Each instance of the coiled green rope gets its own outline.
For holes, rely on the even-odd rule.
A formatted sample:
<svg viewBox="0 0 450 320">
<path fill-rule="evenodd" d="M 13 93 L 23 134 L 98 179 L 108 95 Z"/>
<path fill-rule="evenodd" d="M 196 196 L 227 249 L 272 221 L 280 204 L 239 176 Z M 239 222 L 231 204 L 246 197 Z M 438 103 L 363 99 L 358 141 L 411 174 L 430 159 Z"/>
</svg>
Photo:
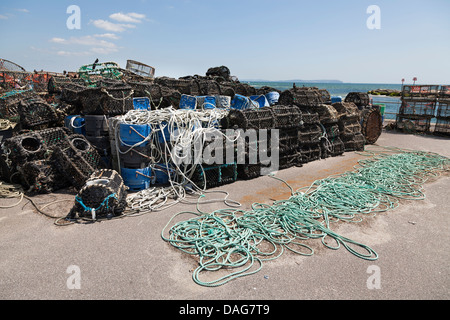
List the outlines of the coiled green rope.
<svg viewBox="0 0 450 320">
<path fill-rule="evenodd" d="M 193 273 L 193 280 L 200 285 L 213 287 L 222 285 L 234 279 L 261 271 L 263 261 L 275 259 L 282 255 L 285 249 L 303 255 L 314 255 L 314 250 L 303 241 L 318 238 L 326 248 L 336 250 L 343 246 L 357 257 L 368 260 L 378 260 L 378 254 L 368 246 L 340 235 L 330 229 L 330 222 L 341 220 L 351 222 L 361 221 L 364 215 L 372 215 L 390 210 L 398 206 L 400 199 L 417 200 L 426 198 L 421 187 L 430 177 L 436 176 L 449 169 L 450 159 L 436 154 L 392 148 L 385 148 L 378 152 L 364 152 L 369 158 L 361 160 L 353 171 L 315 181 L 310 187 L 302 188 L 294 192 L 290 186 L 292 195 L 289 199 L 275 202 L 271 205 L 255 203 L 249 211 L 230 209 L 217 210 L 211 213 L 197 212 L 183 212 L 173 216 L 161 232 L 162 238 L 176 248 L 186 253 L 199 257 L 199 265 Z M 201 280 L 200 275 L 206 271 L 217 271 L 221 269 L 232 269 L 236 270 L 212 280 Z M 195 217 L 168 227 L 176 217 L 183 214 L 191 214 Z M 168 236 L 165 235 L 168 228 Z"/>
</svg>

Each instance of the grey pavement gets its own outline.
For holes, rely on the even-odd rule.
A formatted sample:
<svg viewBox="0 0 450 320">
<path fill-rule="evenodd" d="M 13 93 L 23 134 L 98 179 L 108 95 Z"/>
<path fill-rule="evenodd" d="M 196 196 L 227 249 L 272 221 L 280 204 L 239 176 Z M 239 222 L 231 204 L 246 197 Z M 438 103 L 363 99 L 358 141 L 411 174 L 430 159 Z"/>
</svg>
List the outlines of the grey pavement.
<svg viewBox="0 0 450 320">
<path fill-rule="evenodd" d="M 11 209 L 0 209 L 0 300 L 35 300 L 39 299 L 58 300 L 116 300 L 120 299 L 145 300 L 315 300 L 343 299 L 348 300 L 417 300 L 445 300 L 450 298 L 450 262 L 449 215 L 450 177 L 446 174 L 425 184 L 426 199 L 419 201 L 403 201 L 398 208 L 354 224 L 340 223 L 334 227 L 338 233 L 372 247 L 379 255 L 378 261 L 361 260 L 343 248 L 334 251 L 317 244 L 317 251 L 312 257 L 286 253 L 274 261 L 264 262 L 261 272 L 234 280 L 222 286 L 211 288 L 197 285 L 192 279 L 192 270 L 197 267 L 196 259 L 176 249 L 161 239 L 161 231 L 172 216 L 181 211 L 195 211 L 195 205 L 178 205 L 160 212 L 91 224 L 77 224 L 61 227 L 54 224 L 54 220 L 38 213 L 26 199 Z M 295 188 L 310 185 L 314 180 L 350 170 L 362 156 L 350 151 L 339 157 L 312 162 L 300 167 L 280 171 L 277 176 L 285 180 Z M 229 192 L 229 198 L 241 202 L 244 209 L 254 202 L 270 203 L 274 200 L 287 199 L 290 190 L 281 182 L 268 177 L 261 177 L 250 181 L 240 181 L 217 189 Z M 390 132 L 384 132 L 376 144 L 435 152 L 450 158 L 450 139 Z M 43 205 L 58 199 L 68 199 L 45 208 L 56 215 L 65 216 L 73 205 L 73 194 L 57 194 L 36 196 L 36 202 Z M 201 205 L 205 212 L 227 207 L 221 202 Z M 0 205 L 14 204 L 15 199 L 1 199 Z M 222 194 L 208 194 L 206 199 L 222 197 Z M 80 274 L 78 282 L 71 282 L 72 276 Z M 370 282 L 376 273 L 378 282 Z M 369 286 L 367 281 L 381 286 Z M 79 283 L 80 288 L 70 286 L 75 283 Z"/>
</svg>

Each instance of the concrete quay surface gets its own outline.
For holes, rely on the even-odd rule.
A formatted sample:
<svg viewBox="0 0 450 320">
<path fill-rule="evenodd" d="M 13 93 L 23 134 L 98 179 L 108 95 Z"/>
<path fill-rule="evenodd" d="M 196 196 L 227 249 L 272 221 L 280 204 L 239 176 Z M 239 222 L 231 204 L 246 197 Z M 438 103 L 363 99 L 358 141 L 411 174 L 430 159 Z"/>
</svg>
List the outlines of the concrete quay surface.
<svg viewBox="0 0 450 320">
<path fill-rule="evenodd" d="M 313 256 L 302 256 L 287 252 L 274 261 L 265 262 L 260 272 L 234 280 L 222 286 L 210 288 L 197 285 L 192 279 L 192 272 L 198 265 L 194 258 L 176 249 L 161 239 L 161 231 L 174 214 L 183 211 L 196 211 L 195 205 L 178 205 L 163 211 L 132 217 L 89 224 L 75 224 L 61 227 L 54 224 L 54 220 L 38 213 L 25 198 L 19 205 L 6 209 L 0 209 L 0 299 L 7 300 L 245 300 L 265 301 L 280 300 L 446 300 L 450 298 L 450 200 L 450 178 L 448 173 L 425 184 L 426 199 L 418 201 L 403 201 L 398 208 L 354 224 L 344 223 L 335 226 L 335 232 L 370 246 L 379 254 L 379 260 L 369 261 L 358 258 L 343 248 L 331 250 L 319 245 Z M 287 181 L 294 189 L 310 185 L 313 181 L 350 170 L 363 156 L 349 151 L 342 156 L 308 163 L 303 166 L 280 171 L 276 176 Z M 239 201 L 244 209 L 256 202 L 270 203 L 274 200 L 288 199 L 291 191 L 281 182 L 269 177 L 261 177 L 250 181 L 241 181 L 216 189 L 229 192 L 229 199 Z M 434 152 L 450 158 L 450 139 L 431 136 L 411 135 L 388 131 L 383 133 L 376 144 Z M 68 199 L 45 208 L 58 216 L 65 216 L 73 205 L 74 194 L 58 193 L 34 197 L 37 203 L 44 205 L 55 200 Z M 226 207 L 223 202 L 200 205 L 202 210 L 211 211 Z M 380 287 L 371 287 L 368 283 L 376 270 Z M 18 199 L 0 199 L 0 206 L 14 204 Z M 218 193 L 209 195 L 204 199 L 224 197 Z M 76 272 L 79 282 L 70 282 Z"/>
</svg>

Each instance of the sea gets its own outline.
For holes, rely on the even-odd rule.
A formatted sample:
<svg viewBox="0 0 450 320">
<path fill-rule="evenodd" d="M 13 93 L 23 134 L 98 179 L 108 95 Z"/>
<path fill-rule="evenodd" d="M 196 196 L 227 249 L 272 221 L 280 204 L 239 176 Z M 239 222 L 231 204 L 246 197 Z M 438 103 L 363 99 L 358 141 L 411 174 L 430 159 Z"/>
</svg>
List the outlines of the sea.
<svg viewBox="0 0 450 320">
<path fill-rule="evenodd" d="M 344 100 L 347 94 L 351 92 L 368 92 L 372 90 L 383 89 L 401 90 L 402 86 L 401 84 L 387 84 L 379 83 L 381 84 L 371 83 L 331 83 L 309 82 L 298 82 L 294 84 L 298 87 L 316 87 L 320 89 L 325 89 L 329 92 L 331 96 L 339 96 Z M 395 119 L 401 103 L 400 97 L 381 96 L 376 96 L 370 95 L 373 104 L 386 104 L 384 119 Z M 293 87 L 293 82 L 258 81 L 241 81 L 249 84 L 257 88 L 264 86 L 271 87 L 282 91 L 287 90 Z"/>
</svg>

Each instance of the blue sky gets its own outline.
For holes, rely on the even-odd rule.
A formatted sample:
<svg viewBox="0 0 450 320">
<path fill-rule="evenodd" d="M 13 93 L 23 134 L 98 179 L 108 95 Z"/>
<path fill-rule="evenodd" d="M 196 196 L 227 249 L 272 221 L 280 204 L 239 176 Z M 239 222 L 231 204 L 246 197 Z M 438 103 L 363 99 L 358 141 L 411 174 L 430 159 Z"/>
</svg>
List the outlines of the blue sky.
<svg viewBox="0 0 450 320">
<path fill-rule="evenodd" d="M 411 0 L 314 0 L 156 0 L 105 1 L 101 0 L 16 0 L 0 2 L 0 58 L 11 60 L 28 70 L 75 71 L 81 66 L 92 63 L 97 57 L 101 62 L 113 61 L 125 68 L 127 59 L 137 60 L 156 67 L 156 76 L 177 77 L 196 74 L 204 75 L 209 67 L 225 65 L 240 79 L 262 79 L 273 80 L 302 79 L 306 80 L 333 79 L 357 83 L 400 83 L 403 77 L 407 83 L 417 76 L 418 83 L 437 84 L 450 84 L 450 0 L 415 1 Z M 70 16 L 66 10 L 72 4 L 80 7 L 81 30 L 68 30 L 66 23 Z M 371 14 L 366 11 L 371 4 L 380 7 L 380 29 L 369 29 L 366 24 Z"/>
</svg>

